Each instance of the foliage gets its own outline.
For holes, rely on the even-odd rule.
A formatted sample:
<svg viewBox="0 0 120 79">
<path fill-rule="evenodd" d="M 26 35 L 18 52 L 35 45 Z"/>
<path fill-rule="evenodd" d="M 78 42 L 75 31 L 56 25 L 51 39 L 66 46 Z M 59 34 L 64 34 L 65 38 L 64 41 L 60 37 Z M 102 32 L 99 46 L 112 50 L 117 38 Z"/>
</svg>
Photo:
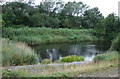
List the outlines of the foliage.
<svg viewBox="0 0 120 79">
<path fill-rule="evenodd" d="M 108 38 L 112 40 L 113 39 L 117 37 L 115 36 L 119 35 L 116 33 L 120 32 L 120 26 L 118 25 L 120 22 L 120 21 L 117 16 L 113 13 L 111 15 L 110 13 L 106 19 L 106 34 Z"/>
<path fill-rule="evenodd" d="M 21 24 L 26 25 L 30 25 L 27 23 L 31 22 L 29 20 L 30 8 L 31 10 L 34 8 L 29 5 L 24 3 L 16 2 L 10 2 L 12 3 L 7 3 L 3 5 L 2 6 L 3 19 L 5 22 L 7 27 L 7 25 L 12 25 L 14 24 L 17 25 Z"/>
<path fill-rule="evenodd" d="M 16 65 L 14 66 L 19 65 L 35 64 L 38 63 L 37 56 L 32 49 L 27 46 L 27 45 L 23 43 L 19 43 L 15 42 L 5 39 L 1 39 L 0 41 L 2 41 L 2 58 L 3 66 L 7 66 Z"/>
<path fill-rule="evenodd" d="M 17 72 L 8 71 L 10 70 L 5 70 L 4 72 L 3 70 L 2 76 L 5 77 L 21 77 L 19 76 L 23 75 L 23 73 L 19 71 L 20 72 L 15 71 Z"/>
<path fill-rule="evenodd" d="M 31 27 L 44 27 L 61 28 L 80 28 L 81 25 L 84 29 L 86 27 L 86 21 L 86 20 L 90 22 L 91 23 L 87 23 L 88 24 L 93 24 L 97 22 L 102 18 L 102 14 L 98 10 L 98 8 L 95 8 L 91 9 L 88 6 L 82 2 L 72 2 L 64 3 L 63 1 L 59 0 L 51 0 L 53 1 L 42 0 L 40 4 L 36 6 L 29 2 L 29 3 L 16 2 L 12 2 L 6 3 L 2 5 L 2 13 L 3 21 L 5 22 L 5 26 L 10 27 L 10 25 L 23 25 Z M 89 8 L 89 10 L 87 10 L 88 8 Z M 91 28 L 90 26 L 89 28 Z"/>
<path fill-rule="evenodd" d="M 120 31 L 120 26 L 119 28 L 120 23 L 118 20 L 117 16 L 114 15 L 116 14 L 109 14 L 105 19 L 102 14 L 97 7 L 91 8 L 90 8 L 85 4 L 82 2 L 71 2 L 65 3 L 61 1 L 57 0 L 53 0 L 50 2 L 46 0 L 44 0 L 37 6 L 33 5 L 29 3 L 12 2 L 3 4 L 2 7 L 2 13 L 3 21 L 4 25 L 8 27 L 13 27 L 10 25 L 23 25 L 31 27 L 43 27 L 60 28 L 94 28 L 94 27 L 97 29 L 101 28 L 101 31 L 104 27 L 105 28 L 103 31 L 102 35 L 105 31 L 105 36 L 111 40 L 112 39 L 115 37 L 117 32 Z"/>
<path fill-rule="evenodd" d="M 10 70 L 3 70 L 2 75 L 3 78 L 9 78 L 13 77 L 11 78 L 15 77 L 20 78 L 18 77 L 31 77 L 34 76 L 30 73 L 27 73 L 27 72 L 23 70 L 22 71 L 20 70 L 16 71 L 12 70 L 14 71 Z M 32 78 L 28 78 L 30 79 Z"/>
<path fill-rule="evenodd" d="M 73 27 L 72 26 L 72 25 L 69 19 L 65 19 L 63 23 L 63 25 L 67 28 Z"/>
<path fill-rule="evenodd" d="M 59 60 L 62 62 L 69 62 L 80 61 L 84 61 L 84 57 L 75 55 L 71 55 L 69 56 L 63 57 L 63 58 Z"/>
<path fill-rule="evenodd" d="M 115 37 L 116 39 L 116 37 L 120 31 L 120 25 L 119 27 L 120 22 L 117 16 L 113 13 L 112 13 L 110 14 L 106 17 L 106 18 L 102 20 L 97 23 L 95 29 L 94 27 L 95 34 L 99 36 L 103 36 L 105 38 L 103 39 L 109 40 L 113 40 Z"/>
<path fill-rule="evenodd" d="M 102 15 L 97 7 L 94 8 L 90 9 L 89 9 L 84 12 L 84 15 L 83 20 L 84 18 L 83 23 L 84 23 L 83 26 L 87 25 L 85 26 L 87 27 L 93 27 L 91 28 L 96 27 L 95 25 L 104 18 L 103 15 Z M 86 23 L 87 23 L 87 24 L 86 25 Z"/>
<path fill-rule="evenodd" d="M 120 34 L 116 37 L 117 38 L 113 40 L 112 43 L 110 50 L 113 50 L 120 51 Z"/>
<path fill-rule="evenodd" d="M 42 61 L 41 59 L 41 64 L 48 64 L 52 62 L 52 60 L 50 59 L 43 59 Z"/>
<path fill-rule="evenodd" d="M 105 19 L 102 20 L 96 24 L 96 27 L 94 29 L 94 33 L 98 36 L 105 36 L 106 32 L 106 28 Z"/>
<path fill-rule="evenodd" d="M 78 16 L 83 14 L 84 12 L 88 7 L 87 5 L 82 2 L 77 2 L 73 1 L 75 2 L 70 2 L 66 3 L 63 9 L 63 11 L 68 15 L 72 15 L 70 16 L 74 15 L 77 15 Z"/>
<path fill-rule="evenodd" d="M 53 0 L 51 1 L 47 0 L 43 0 L 39 3 L 41 4 L 37 6 L 41 14 L 42 13 L 46 13 L 47 15 L 51 15 L 57 12 L 60 12 L 61 10 L 64 6 L 64 2 L 60 0 Z"/>
<path fill-rule="evenodd" d="M 118 52 L 114 51 L 105 53 L 101 54 L 98 54 L 94 59 L 95 62 L 102 61 L 107 61 L 105 60 L 109 61 L 107 60 L 112 61 L 119 59 L 118 58 Z"/>
<path fill-rule="evenodd" d="M 7 27 L 3 28 L 3 32 L 2 36 L 6 38 L 8 38 L 12 40 L 20 41 L 30 44 L 34 44 L 49 43 L 61 42 L 65 42 L 80 41 L 89 41 L 95 40 L 99 39 L 97 38 L 93 35 L 91 34 L 93 33 L 92 29 L 86 30 L 88 29 L 66 29 L 68 28 L 64 29 L 60 28 L 59 29 L 43 28 L 35 27 L 37 28 L 28 28 L 30 27 L 22 26 L 25 28 L 9 28 L 11 27 L 7 28 L 5 28 Z"/>
<path fill-rule="evenodd" d="M 44 14 L 34 14 L 31 18 L 32 26 L 37 27 L 49 27 L 49 26 L 54 28 L 59 27 L 60 20 L 57 18 L 49 17 L 48 15 Z"/>
</svg>

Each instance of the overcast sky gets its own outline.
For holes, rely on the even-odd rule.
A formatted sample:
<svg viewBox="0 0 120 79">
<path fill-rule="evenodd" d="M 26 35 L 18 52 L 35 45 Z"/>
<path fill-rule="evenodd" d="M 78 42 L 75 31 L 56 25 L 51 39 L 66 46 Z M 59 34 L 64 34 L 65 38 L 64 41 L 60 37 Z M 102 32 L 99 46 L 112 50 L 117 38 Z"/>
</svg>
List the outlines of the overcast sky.
<svg viewBox="0 0 120 79">
<path fill-rule="evenodd" d="M 118 15 L 118 3 L 120 0 L 62 0 L 65 2 L 72 1 L 76 1 L 77 2 L 81 1 L 86 4 L 92 8 L 94 7 L 98 7 L 101 12 L 105 17 L 109 14 L 113 12 Z M 40 4 L 38 3 L 42 0 L 35 0 L 36 4 Z"/>
</svg>

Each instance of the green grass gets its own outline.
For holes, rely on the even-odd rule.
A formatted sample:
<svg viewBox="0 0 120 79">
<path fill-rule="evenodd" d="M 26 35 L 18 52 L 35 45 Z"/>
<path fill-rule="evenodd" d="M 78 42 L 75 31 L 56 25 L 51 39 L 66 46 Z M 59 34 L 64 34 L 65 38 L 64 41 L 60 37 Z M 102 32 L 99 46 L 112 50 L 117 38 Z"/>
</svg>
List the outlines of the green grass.
<svg viewBox="0 0 120 79">
<path fill-rule="evenodd" d="M 100 40 L 100 38 L 98 38 L 91 33 L 93 33 L 92 29 L 69 29 L 65 28 L 63 29 L 61 28 L 57 29 L 47 28 L 41 27 L 43 28 L 37 27 L 30 27 L 32 28 L 26 27 L 17 28 L 7 27 L 9 28 L 4 27 L 3 30 L 3 34 L 1 35 L 5 38 L 8 38 L 12 40 L 20 41 L 30 44 L 36 44 L 49 43 L 53 43 L 66 42 L 81 41 L 89 41 Z"/>
<path fill-rule="evenodd" d="M 62 62 L 71 62 L 80 61 L 84 61 L 85 60 L 84 57 L 75 55 L 69 55 L 71 56 L 61 57 L 63 58 L 59 60 Z"/>
<path fill-rule="evenodd" d="M 29 47 L 24 43 L 20 43 L 11 41 L 7 39 L 0 39 L 1 42 L 2 40 L 2 62 L 3 66 L 19 65 L 23 65 L 34 64 L 38 63 L 37 56 L 31 48 Z"/>
<path fill-rule="evenodd" d="M 24 74 L 20 71 L 10 72 L 12 71 L 6 70 L 5 72 L 4 70 L 2 76 L 9 77 L 17 77 L 24 76 Z"/>
</svg>

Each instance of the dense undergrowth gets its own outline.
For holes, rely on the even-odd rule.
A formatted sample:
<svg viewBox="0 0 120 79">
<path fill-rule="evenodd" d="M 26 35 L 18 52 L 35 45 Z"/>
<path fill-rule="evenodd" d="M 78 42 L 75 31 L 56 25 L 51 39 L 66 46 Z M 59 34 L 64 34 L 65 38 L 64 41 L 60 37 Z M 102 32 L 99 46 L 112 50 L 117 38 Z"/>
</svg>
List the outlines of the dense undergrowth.
<svg viewBox="0 0 120 79">
<path fill-rule="evenodd" d="M 3 32 L 2 36 L 5 38 L 9 38 L 9 39 L 17 41 L 21 41 L 29 44 L 36 44 L 47 43 L 66 42 L 81 41 L 91 41 L 96 40 L 100 39 L 99 40 L 103 38 L 97 38 L 97 37 L 93 35 L 93 33 L 92 29 L 66 29 L 68 28 L 64 29 L 61 28 L 57 29 L 47 28 L 41 27 L 43 28 L 38 27 L 32 28 L 26 27 L 18 28 L 14 28 L 8 27 L 10 28 L 3 28 Z"/>
<path fill-rule="evenodd" d="M 25 44 L 23 43 L 14 42 L 7 39 L 0 39 L 1 42 L 2 40 L 2 62 L 3 66 L 11 66 L 16 65 L 14 66 L 19 65 L 25 65 L 34 64 L 38 63 L 37 56 L 32 49 Z"/>
<path fill-rule="evenodd" d="M 115 50 L 120 51 L 120 32 L 119 35 L 113 40 L 110 50 Z"/>
<path fill-rule="evenodd" d="M 112 61 L 110 62 L 118 60 L 118 57 L 119 55 L 117 51 L 108 51 L 108 52 L 101 54 L 97 54 L 99 55 L 95 56 L 94 60 L 95 62 L 104 61 Z"/>
</svg>

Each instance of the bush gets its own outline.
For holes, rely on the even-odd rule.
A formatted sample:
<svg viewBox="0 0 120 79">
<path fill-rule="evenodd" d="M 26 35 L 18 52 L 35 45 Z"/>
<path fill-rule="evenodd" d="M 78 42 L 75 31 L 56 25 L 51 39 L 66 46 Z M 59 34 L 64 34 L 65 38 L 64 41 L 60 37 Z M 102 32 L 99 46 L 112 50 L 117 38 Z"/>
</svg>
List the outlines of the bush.
<svg viewBox="0 0 120 79">
<path fill-rule="evenodd" d="M 52 62 L 52 60 L 50 59 L 43 59 L 42 61 L 41 59 L 41 64 L 48 64 Z"/>
<path fill-rule="evenodd" d="M 84 57 L 75 55 L 71 55 L 69 56 L 63 57 L 63 58 L 59 60 L 62 62 L 69 62 L 80 61 L 84 61 L 85 60 Z"/>
<path fill-rule="evenodd" d="M 95 56 L 94 61 L 100 61 L 109 60 L 110 61 L 119 59 L 118 58 L 118 52 L 114 51 L 113 52 L 109 52 L 102 54 L 97 54 L 99 55 Z"/>
<path fill-rule="evenodd" d="M 120 51 L 120 34 L 119 34 L 116 39 L 113 40 L 110 50 L 113 50 Z"/>
<path fill-rule="evenodd" d="M 97 55 L 94 59 L 94 61 L 98 61 L 105 60 L 107 58 L 106 55 L 107 54 L 101 54 Z"/>
<path fill-rule="evenodd" d="M 19 65 L 35 64 L 38 63 L 37 55 L 36 55 L 32 49 L 25 44 L 23 43 L 14 42 L 6 39 L 0 39 L 1 42 L 2 40 L 2 62 L 3 66 L 7 66 L 16 65 L 14 66 Z"/>
</svg>

